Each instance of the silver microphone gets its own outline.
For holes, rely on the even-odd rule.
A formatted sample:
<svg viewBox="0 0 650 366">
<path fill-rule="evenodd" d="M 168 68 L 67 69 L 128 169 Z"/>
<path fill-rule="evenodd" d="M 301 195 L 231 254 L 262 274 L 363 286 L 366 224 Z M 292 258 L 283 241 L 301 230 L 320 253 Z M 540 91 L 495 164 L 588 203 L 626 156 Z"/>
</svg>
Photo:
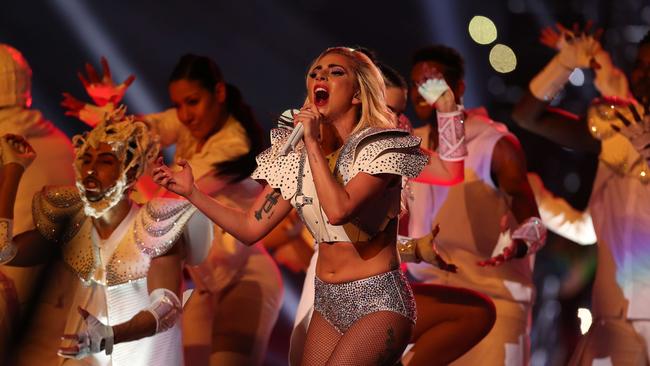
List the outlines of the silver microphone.
<svg viewBox="0 0 650 366">
<path fill-rule="evenodd" d="M 279 152 L 279 156 L 284 156 L 288 154 L 291 150 L 295 149 L 296 146 L 303 137 L 304 133 L 303 125 L 301 124 L 294 126 L 293 121 L 296 114 L 300 112 L 299 110 L 295 109 L 288 109 L 282 113 L 278 120 L 278 128 L 292 129 L 292 132 L 286 142 L 281 148 Z"/>
</svg>

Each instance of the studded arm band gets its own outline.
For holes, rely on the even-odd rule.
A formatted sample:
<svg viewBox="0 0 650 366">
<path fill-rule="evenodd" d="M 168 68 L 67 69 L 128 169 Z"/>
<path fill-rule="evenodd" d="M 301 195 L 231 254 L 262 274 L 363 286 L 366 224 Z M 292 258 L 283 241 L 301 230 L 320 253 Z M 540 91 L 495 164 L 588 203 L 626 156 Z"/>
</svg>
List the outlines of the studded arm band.
<svg viewBox="0 0 650 366">
<path fill-rule="evenodd" d="M 12 240 L 13 236 L 13 220 L 5 218 L 0 218 L 0 265 L 8 262 L 16 256 L 17 249 L 15 245 Z"/>
<path fill-rule="evenodd" d="M 538 251 L 545 243 L 547 235 L 547 230 L 540 218 L 534 217 L 530 217 L 512 232 L 511 238 L 522 240 L 528 247 L 527 254 L 532 254 Z"/>
<path fill-rule="evenodd" d="M 467 155 L 467 149 L 465 139 L 465 130 L 462 111 L 458 110 L 453 112 L 437 112 L 437 117 L 439 138 L 438 154 L 439 152 L 440 159 L 448 161 L 462 161 Z"/>
<path fill-rule="evenodd" d="M 400 258 L 402 262 L 408 262 L 417 263 L 422 260 L 417 256 L 416 251 L 416 240 L 409 237 L 402 236 L 398 236 L 397 247 Z"/>
<path fill-rule="evenodd" d="M 174 326 L 181 314 L 182 305 L 176 294 L 169 290 L 164 288 L 158 288 L 153 291 L 150 294 L 151 305 L 146 310 L 152 314 L 156 320 L 156 333 L 164 332 Z"/>
</svg>

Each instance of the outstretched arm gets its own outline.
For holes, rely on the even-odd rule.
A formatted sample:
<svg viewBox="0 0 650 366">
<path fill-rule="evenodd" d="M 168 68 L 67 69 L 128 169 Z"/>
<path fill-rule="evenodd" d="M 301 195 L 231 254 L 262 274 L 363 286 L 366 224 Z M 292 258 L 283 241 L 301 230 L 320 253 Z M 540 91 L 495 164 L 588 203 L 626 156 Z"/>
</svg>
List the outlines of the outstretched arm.
<svg viewBox="0 0 650 366">
<path fill-rule="evenodd" d="M 255 202 L 251 208 L 245 211 L 224 206 L 196 187 L 189 164 L 183 160 L 178 163 L 182 170 L 178 172 L 173 172 L 167 167 L 162 164 L 162 159 L 158 160 L 159 165 L 153 172 L 154 181 L 171 191 L 186 198 L 216 224 L 245 244 L 251 245 L 260 240 L 274 228 L 291 210 L 291 204 L 282 197 L 281 193 L 268 186 L 259 194 Z"/>
<path fill-rule="evenodd" d="M 528 90 L 519 102 L 515 105 L 512 115 L 513 120 L 521 127 L 531 132 L 546 138 L 557 143 L 575 150 L 596 153 L 600 153 L 600 142 L 593 137 L 589 131 L 586 119 L 556 108 L 549 108 L 549 102 L 538 99 Z"/>
<path fill-rule="evenodd" d="M 523 257 L 528 254 L 532 254 L 543 246 L 546 238 L 546 229 L 541 222 L 533 192 L 528 182 L 525 158 L 519 142 L 513 136 L 505 136 L 498 141 L 494 148 L 491 169 L 496 177 L 498 187 L 510 196 L 511 200 L 510 205 L 511 210 L 519 225 L 511 234 L 506 232 L 511 239 L 502 252 L 490 259 L 479 263 L 479 265 L 498 265 L 510 259 Z"/>
<path fill-rule="evenodd" d="M 169 251 L 163 255 L 152 259 L 147 276 L 147 287 L 149 291 L 150 305 L 137 313 L 128 321 L 112 326 L 104 324 L 83 308 L 78 308 L 80 315 L 86 323 L 86 329 L 80 333 L 63 335 L 62 344 L 59 348 L 58 353 L 61 357 L 81 359 L 91 354 L 103 351 L 110 355 L 114 344 L 133 341 L 154 335 L 165 331 L 173 327 L 180 318 L 182 311 L 180 296 L 183 256 L 183 241 L 182 236 Z"/>
</svg>

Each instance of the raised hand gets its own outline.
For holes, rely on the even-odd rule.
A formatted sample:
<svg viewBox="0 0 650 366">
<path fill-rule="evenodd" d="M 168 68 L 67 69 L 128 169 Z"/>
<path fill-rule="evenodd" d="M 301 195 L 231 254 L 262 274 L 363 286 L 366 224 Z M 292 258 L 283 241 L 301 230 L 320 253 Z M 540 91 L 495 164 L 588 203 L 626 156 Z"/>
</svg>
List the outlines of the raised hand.
<svg viewBox="0 0 650 366">
<path fill-rule="evenodd" d="M 82 72 L 78 72 L 78 77 L 82 83 L 88 95 L 92 98 L 96 105 L 103 106 L 109 103 L 118 104 L 122 99 L 127 89 L 135 79 L 134 75 L 128 76 L 126 80 L 120 84 L 116 84 L 113 80 L 108 62 L 106 58 L 102 56 L 101 61 L 103 71 L 103 75 L 100 77 L 94 67 L 89 62 L 85 65 L 87 77 L 85 77 Z"/>
<path fill-rule="evenodd" d="M 105 116 L 115 110 L 115 106 L 111 103 L 100 106 L 84 103 L 68 93 L 63 93 L 64 98 L 60 105 L 67 110 L 63 113 L 68 116 L 74 117 L 82 121 L 91 127 L 94 127 L 104 120 Z"/>
<path fill-rule="evenodd" d="M 629 119 L 616 110 L 615 113 L 617 116 L 623 123 L 622 127 L 612 124 L 612 128 L 626 137 L 638 152 L 646 161 L 649 166 L 650 164 L 650 112 L 647 111 L 650 108 L 646 107 L 646 113 L 643 117 L 642 117 L 632 102 L 628 107 L 632 113 L 634 119 Z"/>
<path fill-rule="evenodd" d="M 113 331 L 112 327 L 104 324 L 83 308 L 78 307 L 78 311 L 86 323 L 86 329 L 76 334 L 64 334 L 62 337 L 62 343 L 73 343 L 69 346 L 63 346 L 63 344 L 59 347 L 57 354 L 62 357 L 67 358 L 81 359 L 91 354 L 98 353 L 105 349 L 107 355 L 111 354 L 113 346 Z"/>
<path fill-rule="evenodd" d="M 520 253 L 527 248 L 526 243 L 521 240 L 513 239 L 507 222 L 507 217 L 505 214 L 501 220 L 500 224 L 501 232 L 497 243 L 495 247 L 495 252 L 499 253 L 492 256 L 491 258 L 477 262 L 477 265 L 482 266 L 498 266 L 514 258 L 522 257 L 525 253 Z"/>
<path fill-rule="evenodd" d="M 294 124 L 302 123 L 304 130 L 304 135 L 303 139 L 306 141 L 309 140 L 320 141 L 320 124 L 324 122 L 324 117 L 318 110 L 316 106 L 309 102 L 306 102 L 304 106 L 300 110 L 300 112 L 294 115 Z"/>
<path fill-rule="evenodd" d="M 186 198 L 190 196 L 194 190 L 195 186 L 191 167 L 187 161 L 182 160 L 177 163 L 181 167 L 181 171 L 174 172 L 167 166 L 163 164 L 162 156 L 156 162 L 157 166 L 152 171 L 154 183 L 155 182 L 170 191 Z"/>
<path fill-rule="evenodd" d="M 438 111 L 447 112 L 455 110 L 456 106 L 454 95 L 444 78 L 443 74 L 438 70 L 425 63 L 421 63 L 416 66 L 423 68 L 423 76 L 420 80 L 416 81 L 418 88 L 418 92 L 427 103 L 435 107 Z"/>
<path fill-rule="evenodd" d="M 36 157 L 36 153 L 34 150 L 24 137 L 12 134 L 6 134 L 0 138 L 0 155 L 3 166 L 12 163 L 20 165 L 25 169 L 31 164 Z"/>
<path fill-rule="evenodd" d="M 593 21 L 588 21 L 583 29 L 575 22 L 571 30 L 558 23 L 554 26 L 559 30 L 557 31 L 552 27 L 543 28 L 540 34 L 539 42 L 548 47 L 559 51 L 559 61 L 566 67 L 570 69 L 591 67 L 595 69 L 601 67 L 595 59 L 596 54 L 600 52 L 602 48 L 599 41 L 603 31 L 603 28 L 596 29 L 592 34 L 591 31 Z"/>
</svg>

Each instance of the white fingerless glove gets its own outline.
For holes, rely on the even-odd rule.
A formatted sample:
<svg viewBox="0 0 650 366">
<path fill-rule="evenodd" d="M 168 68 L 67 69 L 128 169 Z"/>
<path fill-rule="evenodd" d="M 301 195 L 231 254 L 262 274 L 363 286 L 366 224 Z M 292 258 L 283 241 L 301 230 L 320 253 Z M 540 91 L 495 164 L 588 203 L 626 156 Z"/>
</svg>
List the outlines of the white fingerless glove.
<svg viewBox="0 0 650 366">
<path fill-rule="evenodd" d="M 434 105 L 441 95 L 450 88 L 446 82 L 443 78 L 432 78 L 427 80 L 418 86 L 418 92 L 425 100 L 429 105 Z"/>
<path fill-rule="evenodd" d="M 175 293 L 165 288 L 157 288 L 150 293 L 150 297 L 151 305 L 146 310 L 152 314 L 156 320 L 156 333 L 164 332 L 174 326 L 182 312 L 182 303 Z"/>
<path fill-rule="evenodd" d="M 81 359 L 89 355 L 101 352 L 103 348 L 108 356 L 112 353 L 114 339 L 113 328 L 100 322 L 96 317 L 88 313 L 85 318 L 86 329 L 73 336 L 64 336 L 64 339 L 72 340 L 76 340 L 77 351 L 60 348 L 57 355 L 67 358 Z"/>
</svg>

